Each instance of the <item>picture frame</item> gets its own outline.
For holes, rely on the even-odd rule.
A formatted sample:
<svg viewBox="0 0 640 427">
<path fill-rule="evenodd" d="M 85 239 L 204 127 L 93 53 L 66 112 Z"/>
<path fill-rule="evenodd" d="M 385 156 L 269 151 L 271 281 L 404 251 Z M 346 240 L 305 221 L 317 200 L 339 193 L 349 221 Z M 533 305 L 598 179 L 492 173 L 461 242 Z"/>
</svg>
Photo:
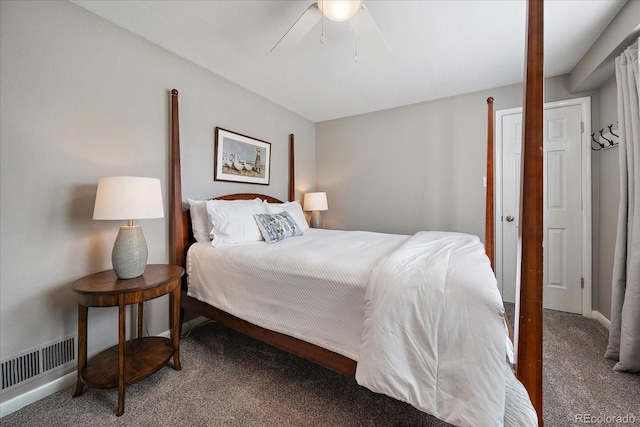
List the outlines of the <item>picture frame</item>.
<svg viewBox="0 0 640 427">
<path fill-rule="evenodd" d="M 269 185 L 270 179 L 271 144 L 267 142 L 218 127 L 215 127 L 214 159 L 214 181 L 223 181 Z"/>
</svg>

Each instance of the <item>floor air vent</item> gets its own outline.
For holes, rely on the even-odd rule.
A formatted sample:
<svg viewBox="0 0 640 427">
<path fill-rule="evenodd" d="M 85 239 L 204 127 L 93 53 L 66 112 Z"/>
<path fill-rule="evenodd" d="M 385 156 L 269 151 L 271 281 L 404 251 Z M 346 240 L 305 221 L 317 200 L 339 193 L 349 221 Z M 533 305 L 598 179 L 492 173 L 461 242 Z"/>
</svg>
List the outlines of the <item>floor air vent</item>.
<svg viewBox="0 0 640 427">
<path fill-rule="evenodd" d="M 19 355 L 4 360 L 0 362 L 2 378 L 2 393 L 24 383 L 69 365 L 75 365 L 76 361 L 76 336 L 72 336 L 61 340 L 23 353 Z"/>
</svg>

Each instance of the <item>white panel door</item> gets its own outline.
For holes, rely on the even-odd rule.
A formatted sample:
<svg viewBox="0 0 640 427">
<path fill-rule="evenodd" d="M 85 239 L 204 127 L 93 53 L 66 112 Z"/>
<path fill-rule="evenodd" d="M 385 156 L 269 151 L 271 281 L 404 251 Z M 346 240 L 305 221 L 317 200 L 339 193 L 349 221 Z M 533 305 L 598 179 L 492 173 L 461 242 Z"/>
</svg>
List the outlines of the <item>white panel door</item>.
<svg viewBox="0 0 640 427">
<path fill-rule="evenodd" d="M 544 173 L 545 215 L 545 232 L 544 258 L 546 266 L 544 270 L 544 308 L 577 313 L 582 313 L 581 264 L 582 253 L 581 230 L 582 226 L 581 221 L 581 182 L 581 134 L 580 130 L 581 114 L 581 106 L 570 106 L 545 110 L 544 127 L 545 160 Z"/>
<path fill-rule="evenodd" d="M 582 313 L 581 261 L 582 257 L 582 219 L 581 134 L 580 127 L 582 110 L 579 105 L 546 109 L 544 120 L 544 291 L 544 308 L 576 313 Z M 503 255 L 502 259 L 503 277 L 503 298 L 507 301 L 515 301 L 517 239 L 519 223 L 520 176 L 521 162 L 522 114 L 504 115 L 502 126 L 503 152 L 502 219 Z"/>
</svg>

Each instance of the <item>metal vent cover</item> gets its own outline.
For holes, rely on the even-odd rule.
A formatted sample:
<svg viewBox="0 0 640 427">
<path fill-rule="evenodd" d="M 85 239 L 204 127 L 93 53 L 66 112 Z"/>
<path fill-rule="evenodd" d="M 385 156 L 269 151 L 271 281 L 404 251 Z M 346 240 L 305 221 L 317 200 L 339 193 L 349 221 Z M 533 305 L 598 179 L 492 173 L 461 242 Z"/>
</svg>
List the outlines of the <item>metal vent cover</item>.
<svg viewBox="0 0 640 427">
<path fill-rule="evenodd" d="M 58 341 L 27 351 L 6 359 L 0 362 L 0 367 L 2 378 L 2 393 L 17 386 L 53 371 L 64 367 L 76 363 L 76 347 L 77 337 L 74 335 Z"/>
</svg>

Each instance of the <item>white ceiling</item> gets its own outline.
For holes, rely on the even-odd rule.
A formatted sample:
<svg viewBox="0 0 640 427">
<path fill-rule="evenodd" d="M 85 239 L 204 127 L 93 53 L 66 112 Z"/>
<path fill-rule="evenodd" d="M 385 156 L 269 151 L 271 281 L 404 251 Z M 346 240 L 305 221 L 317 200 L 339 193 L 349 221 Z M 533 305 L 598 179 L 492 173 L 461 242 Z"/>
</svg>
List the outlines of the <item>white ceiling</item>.
<svg viewBox="0 0 640 427">
<path fill-rule="evenodd" d="M 299 45 L 284 55 L 273 55 L 269 51 L 313 1 L 254 0 L 156 1 L 72 0 L 77 4 L 106 19 L 314 122 L 318 122 L 522 82 L 524 66 L 525 2 L 521 0 L 427 0 L 365 0 L 365 4 L 387 41 L 391 53 L 382 57 L 372 57 L 364 46 L 359 46 L 357 64 L 355 60 L 356 37 L 348 23 L 337 24 L 324 19 L 325 44 L 320 43 L 321 23 L 317 24 Z M 549 77 L 569 73 L 622 7 L 627 0 L 545 0 L 545 75 Z"/>
</svg>

